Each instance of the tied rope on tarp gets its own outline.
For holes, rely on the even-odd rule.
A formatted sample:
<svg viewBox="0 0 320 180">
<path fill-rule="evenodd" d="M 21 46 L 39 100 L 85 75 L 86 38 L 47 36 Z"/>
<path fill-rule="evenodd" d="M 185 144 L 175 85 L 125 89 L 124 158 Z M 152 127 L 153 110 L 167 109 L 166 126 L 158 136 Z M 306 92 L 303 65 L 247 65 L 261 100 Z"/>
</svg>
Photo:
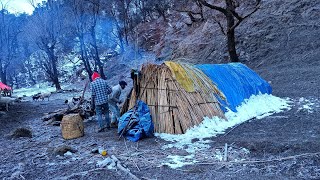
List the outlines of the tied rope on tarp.
<svg viewBox="0 0 320 180">
<path fill-rule="evenodd" d="M 127 139 L 131 141 L 136 142 L 141 139 L 147 137 L 153 137 L 154 127 L 148 106 L 142 101 L 138 100 L 135 106 L 130 110 L 121 116 L 119 120 L 118 129 L 118 134 L 120 134 L 120 137 L 123 136 L 127 138 Z"/>
</svg>

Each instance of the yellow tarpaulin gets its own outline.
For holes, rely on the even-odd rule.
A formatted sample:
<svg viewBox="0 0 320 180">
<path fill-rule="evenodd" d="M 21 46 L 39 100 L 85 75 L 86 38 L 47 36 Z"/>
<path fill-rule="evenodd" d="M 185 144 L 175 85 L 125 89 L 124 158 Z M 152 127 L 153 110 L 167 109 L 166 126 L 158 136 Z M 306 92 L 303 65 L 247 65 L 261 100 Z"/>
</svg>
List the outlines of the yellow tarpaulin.
<svg viewBox="0 0 320 180">
<path fill-rule="evenodd" d="M 174 77 L 183 88 L 188 92 L 194 92 L 195 90 L 194 85 L 191 79 L 185 70 L 181 65 L 171 61 L 167 61 L 164 63 L 168 66 L 172 73 Z"/>
<path fill-rule="evenodd" d="M 183 88 L 188 92 L 193 92 L 197 91 L 208 96 L 212 96 L 212 93 L 217 94 L 221 99 L 225 100 L 226 98 L 224 94 L 218 89 L 215 83 L 200 70 L 191 65 L 184 63 L 175 62 L 171 61 L 167 61 L 164 63 L 168 66 L 174 77 Z"/>
</svg>

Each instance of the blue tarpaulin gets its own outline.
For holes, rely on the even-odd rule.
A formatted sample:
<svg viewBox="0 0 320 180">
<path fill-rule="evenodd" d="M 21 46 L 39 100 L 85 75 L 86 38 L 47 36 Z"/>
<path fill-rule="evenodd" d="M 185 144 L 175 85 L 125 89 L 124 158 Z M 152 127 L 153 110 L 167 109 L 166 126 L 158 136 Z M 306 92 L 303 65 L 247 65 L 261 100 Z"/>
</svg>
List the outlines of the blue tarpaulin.
<svg viewBox="0 0 320 180">
<path fill-rule="evenodd" d="M 134 108 L 133 108 L 121 116 L 119 120 L 118 129 L 118 133 L 121 134 L 121 133 L 129 122 L 129 127 L 123 135 L 123 136 L 127 137 L 128 140 L 135 142 L 142 138 L 147 137 L 152 137 L 153 135 L 154 127 L 148 106 L 143 102 L 139 100 L 138 100 Z"/>
<path fill-rule="evenodd" d="M 263 94 L 271 94 L 272 90 L 271 86 L 256 73 L 245 65 L 240 63 L 230 63 L 228 64 L 207 64 L 197 65 L 195 66 L 205 73 L 213 82 L 225 95 L 228 101 L 226 102 L 218 98 L 223 107 L 221 107 L 225 112 L 227 107 L 228 108 L 236 113 L 236 107 L 240 105 L 245 99 L 249 99 L 251 95 L 256 95 L 260 93 Z"/>
</svg>

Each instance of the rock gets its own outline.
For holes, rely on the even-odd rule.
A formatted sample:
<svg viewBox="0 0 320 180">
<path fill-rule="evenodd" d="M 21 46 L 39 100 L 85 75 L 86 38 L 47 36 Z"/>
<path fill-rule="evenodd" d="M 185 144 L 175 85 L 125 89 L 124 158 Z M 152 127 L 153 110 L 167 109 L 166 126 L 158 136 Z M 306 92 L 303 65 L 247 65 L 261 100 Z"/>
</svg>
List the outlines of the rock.
<svg viewBox="0 0 320 180">
<path fill-rule="evenodd" d="M 57 121 L 62 121 L 63 117 L 63 114 L 55 114 L 54 116 L 54 120 Z"/>
<path fill-rule="evenodd" d="M 56 126 L 60 126 L 60 121 L 52 121 L 52 123 L 50 123 L 51 125 Z"/>
<path fill-rule="evenodd" d="M 64 152 L 64 156 L 67 157 L 72 157 L 73 155 L 73 153 L 69 151 L 68 150 L 65 154 Z"/>
<path fill-rule="evenodd" d="M 16 138 L 25 137 L 32 138 L 32 134 L 31 130 L 24 128 L 19 128 L 17 129 L 13 132 L 11 136 L 12 138 Z"/>
<path fill-rule="evenodd" d="M 193 143 L 194 143 L 200 140 L 199 138 L 194 138 L 190 141 Z"/>
<path fill-rule="evenodd" d="M 110 165 L 109 164 L 107 168 L 110 169 L 116 169 L 116 164 L 113 160 Z"/>
<path fill-rule="evenodd" d="M 57 155 L 56 158 L 62 160 L 64 159 L 64 157 L 59 155 Z"/>
<path fill-rule="evenodd" d="M 93 154 L 99 153 L 98 148 L 95 148 L 91 150 L 91 153 L 95 153 Z"/>
<path fill-rule="evenodd" d="M 20 179 L 21 177 L 19 176 L 23 174 L 22 173 L 21 171 L 16 171 L 13 173 L 12 174 L 10 178 L 11 179 Z"/>
<path fill-rule="evenodd" d="M 113 162 L 114 163 L 112 159 L 108 157 L 107 158 L 101 161 L 98 161 L 96 165 L 96 166 L 101 168 L 105 167 Z"/>
<path fill-rule="evenodd" d="M 64 154 L 68 152 L 74 153 L 77 152 L 76 150 L 71 148 L 71 147 L 65 145 L 61 145 L 63 146 L 60 146 L 54 149 L 54 154 L 62 156 L 66 155 Z"/>
<path fill-rule="evenodd" d="M 250 172 L 258 174 L 260 171 L 258 168 L 251 168 Z"/>
</svg>

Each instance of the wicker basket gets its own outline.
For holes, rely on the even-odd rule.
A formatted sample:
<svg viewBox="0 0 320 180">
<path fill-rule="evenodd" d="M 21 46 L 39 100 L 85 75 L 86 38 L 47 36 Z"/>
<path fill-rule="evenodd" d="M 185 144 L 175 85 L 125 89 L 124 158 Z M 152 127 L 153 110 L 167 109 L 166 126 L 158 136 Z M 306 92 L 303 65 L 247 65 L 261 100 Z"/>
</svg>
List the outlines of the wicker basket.
<svg viewBox="0 0 320 180">
<path fill-rule="evenodd" d="M 62 120 L 60 125 L 62 133 L 63 138 L 66 139 L 72 139 L 76 138 L 81 137 L 84 135 L 84 129 L 83 120 L 79 114 L 67 114 L 69 115 L 65 115 Z"/>
</svg>

